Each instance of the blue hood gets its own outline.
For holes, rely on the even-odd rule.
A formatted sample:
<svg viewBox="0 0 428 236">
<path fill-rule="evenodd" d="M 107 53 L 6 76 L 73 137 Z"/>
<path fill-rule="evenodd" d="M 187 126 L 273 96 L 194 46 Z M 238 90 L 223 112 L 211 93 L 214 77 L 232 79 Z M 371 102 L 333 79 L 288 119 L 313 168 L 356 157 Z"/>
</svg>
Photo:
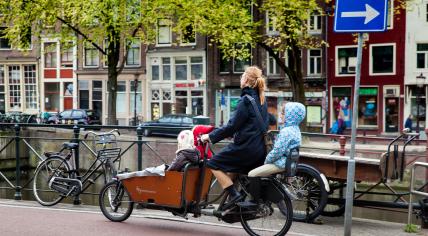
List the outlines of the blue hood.
<svg viewBox="0 0 428 236">
<path fill-rule="evenodd" d="M 303 104 L 296 102 L 287 102 L 285 106 L 284 112 L 285 116 L 285 127 L 292 126 L 297 126 L 304 120 L 306 112 L 305 110 L 305 106 Z"/>
</svg>

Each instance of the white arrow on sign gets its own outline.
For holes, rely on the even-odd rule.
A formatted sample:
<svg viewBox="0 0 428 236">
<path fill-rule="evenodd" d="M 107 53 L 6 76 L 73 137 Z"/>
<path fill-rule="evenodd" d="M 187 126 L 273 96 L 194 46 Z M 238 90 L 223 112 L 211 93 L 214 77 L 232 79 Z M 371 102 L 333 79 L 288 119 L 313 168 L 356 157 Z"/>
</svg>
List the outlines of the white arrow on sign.
<svg viewBox="0 0 428 236">
<path fill-rule="evenodd" d="M 365 4 L 366 11 L 345 12 L 343 12 L 341 13 L 341 17 L 365 17 L 364 25 L 368 23 L 378 16 L 380 13 L 369 5 L 367 4 Z"/>
</svg>

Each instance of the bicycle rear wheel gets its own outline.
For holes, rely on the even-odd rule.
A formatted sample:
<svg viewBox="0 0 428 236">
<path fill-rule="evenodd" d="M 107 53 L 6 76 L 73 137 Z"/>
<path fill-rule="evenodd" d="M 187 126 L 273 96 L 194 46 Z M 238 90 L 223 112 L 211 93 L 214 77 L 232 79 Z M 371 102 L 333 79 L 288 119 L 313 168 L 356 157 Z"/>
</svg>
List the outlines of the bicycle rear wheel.
<svg viewBox="0 0 428 236">
<path fill-rule="evenodd" d="M 293 212 L 291 201 L 289 197 L 285 195 L 285 198 L 276 204 L 275 203 L 267 202 L 260 203 L 257 208 L 249 214 L 245 213 L 241 214 L 241 223 L 244 229 L 249 235 L 254 236 L 281 236 L 286 235 L 292 224 Z M 247 197 L 246 201 L 251 200 Z"/>
<path fill-rule="evenodd" d="M 37 202 L 44 206 L 52 206 L 60 202 L 64 197 L 64 195 L 50 188 L 49 185 L 50 180 L 54 177 L 69 178 L 70 168 L 66 161 L 60 156 L 51 156 L 44 161 L 36 168 L 34 176 L 33 185 L 33 194 Z"/>
<path fill-rule="evenodd" d="M 126 220 L 132 213 L 134 204 L 131 200 L 127 192 L 123 186 L 119 181 L 112 181 L 104 186 L 101 191 L 99 197 L 99 205 L 101 210 L 105 217 L 112 221 L 116 222 L 120 222 Z"/>
</svg>

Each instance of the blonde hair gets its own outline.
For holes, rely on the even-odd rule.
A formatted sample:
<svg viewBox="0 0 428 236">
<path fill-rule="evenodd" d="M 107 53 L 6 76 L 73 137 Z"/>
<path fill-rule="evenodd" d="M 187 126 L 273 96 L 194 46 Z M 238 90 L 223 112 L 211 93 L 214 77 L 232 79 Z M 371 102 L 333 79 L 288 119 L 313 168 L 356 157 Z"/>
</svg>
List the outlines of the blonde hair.
<svg viewBox="0 0 428 236">
<path fill-rule="evenodd" d="M 177 148 L 177 152 L 178 152 L 185 149 L 191 149 L 195 148 L 194 143 L 194 139 L 193 132 L 189 130 L 184 130 L 180 132 L 177 138 L 178 144 Z"/>
<path fill-rule="evenodd" d="M 262 75 L 262 70 L 256 66 L 251 66 L 247 68 L 246 67 L 245 74 L 247 79 L 247 83 L 251 88 L 258 89 L 259 94 L 260 102 L 263 105 L 265 101 L 265 97 L 264 93 L 266 85 L 265 84 L 265 80 L 263 76 Z"/>
</svg>

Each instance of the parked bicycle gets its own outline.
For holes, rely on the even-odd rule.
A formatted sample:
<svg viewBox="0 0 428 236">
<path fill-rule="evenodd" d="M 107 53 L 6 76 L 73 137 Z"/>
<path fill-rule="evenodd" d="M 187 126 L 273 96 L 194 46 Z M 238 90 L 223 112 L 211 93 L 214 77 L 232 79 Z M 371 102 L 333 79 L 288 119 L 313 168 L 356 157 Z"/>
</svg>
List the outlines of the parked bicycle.
<svg viewBox="0 0 428 236">
<path fill-rule="evenodd" d="M 79 146 L 78 143 L 67 142 L 62 144 L 62 149 L 58 152 L 47 152 L 43 154 L 47 158 L 39 164 L 35 171 L 33 183 L 33 193 L 36 200 L 43 206 L 52 206 L 58 203 L 63 199 L 69 196 L 76 196 L 82 193 L 94 183 L 103 174 L 105 183 L 109 182 L 116 175 L 117 171 L 114 163 L 119 160 L 121 153 L 121 148 L 117 147 L 116 134 L 121 135 L 116 128 L 106 133 L 97 133 L 90 131 L 84 136 L 85 141 L 90 134 L 93 138 L 92 140 L 95 147 L 95 151 L 91 150 L 96 156 L 87 171 L 81 176 L 76 166 L 76 158 L 75 154 Z M 98 151 L 98 147 L 102 146 Z"/>
<path fill-rule="evenodd" d="M 250 235 L 285 235 L 291 226 L 293 215 L 291 200 L 276 175 L 259 178 L 249 178 L 245 175 L 238 174 L 235 183 L 245 200 L 230 207 L 225 207 L 228 196 L 227 191 L 223 191 L 220 196 L 212 200 L 207 199 L 212 185 L 212 172 L 206 169 L 207 153 L 199 164 L 187 164 L 183 172 L 177 171 L 166 171 L 164 176 L 136 176 L 136 172 L 120 175 L 111 182 L 104 186 L 99 195 L 99 202 L 101 210 L 108 219 L 115 222 L 125 221 L 132 213 L 135 202 L 144 208 L 168 211 L 175 215 L 186 218 L 190 212 L 195 218 L 204 215 L 213 216 L 227 223 L 233 223 L 240 222 L 246 232 Z M 217 208 L 211 207 L 214 202 L 217 202 L 221 200 Z M 296 165 L 290 161 L 290 166 L 295 167 Z M 254 184 L 260 187 L 254 188 Z M 292 157 L 293 161 L 298 159 Z"/>
</svg>

